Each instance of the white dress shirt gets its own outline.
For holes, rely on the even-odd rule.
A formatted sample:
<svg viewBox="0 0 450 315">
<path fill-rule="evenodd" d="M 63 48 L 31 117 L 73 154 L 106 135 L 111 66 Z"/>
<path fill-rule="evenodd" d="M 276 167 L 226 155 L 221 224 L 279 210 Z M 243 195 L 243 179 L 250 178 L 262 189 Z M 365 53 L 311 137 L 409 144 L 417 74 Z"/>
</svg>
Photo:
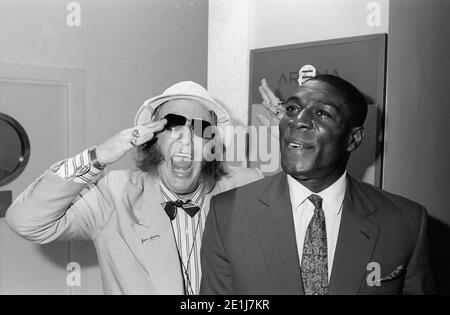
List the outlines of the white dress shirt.
<svg viewBox="0 0 450 315">
<path fill-rule="evenodd" d="M 340 178 L 328 188 L 318 193 L 314 193 L 300 183 L 294 178 L 287 174 L 287 176 L 292 206 L 298 252 L 299 260 L 301 265 L 305 237 L 309 223 L 314 215 L 314 205 L 307 198 L 312 194 L 319 195 L 322 199 L 322 206 L 325 217 L 327 237 L 328 269 L 328 277 L 330 279 L 341 219 L 343 202 L 346 188 L 346 171 Z"/>
</svg>

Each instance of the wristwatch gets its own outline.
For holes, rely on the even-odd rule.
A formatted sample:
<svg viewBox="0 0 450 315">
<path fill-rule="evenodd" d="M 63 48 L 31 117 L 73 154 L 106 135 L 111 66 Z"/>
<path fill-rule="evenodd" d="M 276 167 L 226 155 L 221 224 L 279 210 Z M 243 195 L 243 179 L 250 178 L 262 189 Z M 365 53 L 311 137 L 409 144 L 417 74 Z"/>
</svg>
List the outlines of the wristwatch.
<svg viewBox="0 0 450 315">
<path fill-rule="evenodd" d="M 97 147 L 95 146 L 96 147 L 91 148 L 88 150 L 89 158 L 91 162 L 91 165 L 95 167 L 95 168 L 99 170 L 103 170 L 106 166 L 107 165 L 103 165 L 98 161 L 97 157 L 96 152 Z"/>
</svg>

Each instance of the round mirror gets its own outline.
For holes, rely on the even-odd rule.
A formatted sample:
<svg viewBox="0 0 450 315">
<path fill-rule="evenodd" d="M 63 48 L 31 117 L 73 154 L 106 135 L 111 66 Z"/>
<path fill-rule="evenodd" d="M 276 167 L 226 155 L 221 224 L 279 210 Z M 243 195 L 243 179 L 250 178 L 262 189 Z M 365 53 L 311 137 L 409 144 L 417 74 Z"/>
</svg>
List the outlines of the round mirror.
<svg viewBox="0 0 450 315">
<path fill-rule="evenodd" d="M 23 127 L 13 118 L 5 114 L 0 113 L 0 186 L 3 186 L 15 180 L 24 170 L 29 160 L 30 152 L 30 144 L 29 139 Z"/>
</svg>

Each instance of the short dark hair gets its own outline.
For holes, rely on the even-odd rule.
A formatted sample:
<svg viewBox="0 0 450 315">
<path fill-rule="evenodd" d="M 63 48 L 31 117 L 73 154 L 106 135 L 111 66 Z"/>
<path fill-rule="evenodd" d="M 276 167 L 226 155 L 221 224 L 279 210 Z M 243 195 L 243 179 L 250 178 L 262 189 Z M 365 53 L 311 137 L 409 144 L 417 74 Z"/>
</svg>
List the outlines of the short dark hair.
<svg viewBox="0 0 450 315">
<path fill-rule="evenodd" d="M 318 81 L 326 83 L 335 88 L 340 94 L 347 106 L 349 110 L 348 127 L 358 127 L 363 125 L 367 115 L 368 106 L 364 96 L 356 87 L 349 82 L 339 77 L 333 75 L 325 74 L 320 74 L 306 81 Z"/>
</svg>

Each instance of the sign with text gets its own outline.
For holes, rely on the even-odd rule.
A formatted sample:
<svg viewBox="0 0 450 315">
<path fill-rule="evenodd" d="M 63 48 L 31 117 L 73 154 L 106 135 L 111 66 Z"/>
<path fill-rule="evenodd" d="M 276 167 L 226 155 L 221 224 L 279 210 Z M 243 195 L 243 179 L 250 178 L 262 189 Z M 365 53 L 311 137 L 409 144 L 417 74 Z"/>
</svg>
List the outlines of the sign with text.
<svg viewBox="0 0 450 315">
<path fill-rule="evenodd" d="M 285 101 L 296 92 L 305 77 L 318 74 L 331 74 L 341 77 L 355 85 L 365 96 L 369 106 L 368 115 L 364 126 L 366 136 L 362 145 L 353 153 L 348 166 L 349 172 L 357 178 L 381 187 L 383 144 L 383 124 L 385 96 L 386 42 L 387 38 L 385 34 L 372 35 L 307 43 L 252 50 L 251 55 L 250 82 L 249 125 L 258 126 L 263 125 L 257 115 L 264 115 L 269 121 L 270 117 L 262 105 L 262 101 L 258 88 L 261 83 L 261 79 L 265 78 L 272 89 L 281 101 Z M 279 155 L 278 135 L 272 133 L 272 137 L 267 137 L 269 152 L 271 156 Z M 250 167 L 259 168 L 264 171 L 264 161 L 250 159 Z M 253 156 L 258 154 L 251 149 L 256 147 L 251 142 L 256 137 L 250 137 L 249 144 L 249 155 Z M 265 172 L 266 176 L 281 171 L 281 165 L 276 169 L 271 168 L 269 172 Z"/>
</svg>

